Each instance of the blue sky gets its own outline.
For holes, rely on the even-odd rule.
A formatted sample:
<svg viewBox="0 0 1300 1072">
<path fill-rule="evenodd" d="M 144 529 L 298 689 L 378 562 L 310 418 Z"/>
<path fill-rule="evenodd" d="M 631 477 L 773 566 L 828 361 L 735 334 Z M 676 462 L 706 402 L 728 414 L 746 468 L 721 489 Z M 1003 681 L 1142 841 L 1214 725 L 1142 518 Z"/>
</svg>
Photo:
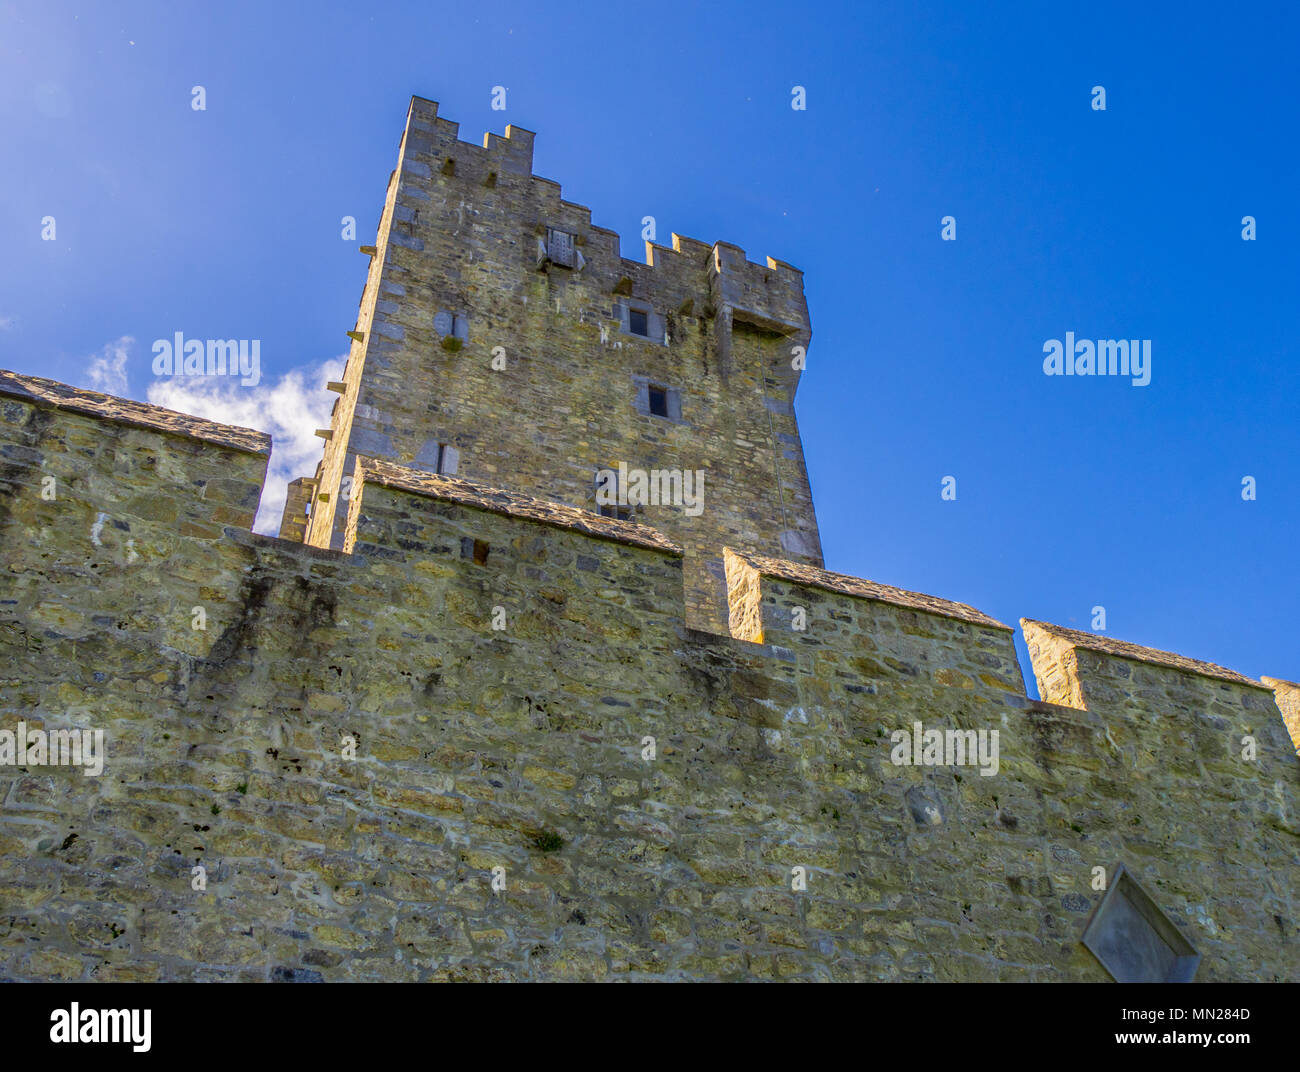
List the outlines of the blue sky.
<svg viewBox="0 0 1300 1072">
<path fill-rule="evenodd" d="M 339 223 L 355 215 L 360 243 L 372 240 L 410 95 L 430 97 L 469 141 L 513 123 L 537 132 L 535 168 L 622 236 L 625 256 L 641 259 L 640 219 L 653 214 L 660 233 L 736 242 L 756 261 L 769 254 L 803 268 L 815 335 L 797 403 L 828 568 L 967 602 L 1013 625 L 1022 615 L 1090 630 L 1093 606 L 1105 606 L 1107 634 L 1260 674 L 1300 679 L 1296 637 L 1300 358 L 1292 319 L 1299 289 L 1296 120 L 1300 18 L 1294 5 L 1186 5 L 1136 13 L 1129 4 L 727 4 L 299 4 L 0 4 L 0 123 L 7 151 L 0 173 L 0 366 L 180 406 L 151 381 L 150 341 L 172 335 L 261 339 L 264 381 L 255 398 L 219 411 L 276 433 L 281 473 L 310 473 L 330 395 L 314 389 L 345 351 L 367 265 Z M 1043 344 L 1065 336 L 1152 339 L 1152 382 L 1043 375 Z M 957 241 L 941 241 L 940 219 L 955 216 Z M 490 109 L 494 85 L 507 87 L 506 111 Z M 957 477 L 957 500 L 940 499 L 943 477 Z M 1257 219 L 1257 241 L 1241 240 L 1244 215 Z M 205 87 L 207 110 L 191 110 L 192 86 Z M 794 85 L 806 87 L 807 110 L 790 108 Z M 1093 85 L 1106 87 L 1106 111 L 1091 108 Z M 41 240 L 44 216 L 56 217 L 56 240 Z M 1242 500 L 1243 476 L 1256 478 L 1257 499 Z"/>
</svg>

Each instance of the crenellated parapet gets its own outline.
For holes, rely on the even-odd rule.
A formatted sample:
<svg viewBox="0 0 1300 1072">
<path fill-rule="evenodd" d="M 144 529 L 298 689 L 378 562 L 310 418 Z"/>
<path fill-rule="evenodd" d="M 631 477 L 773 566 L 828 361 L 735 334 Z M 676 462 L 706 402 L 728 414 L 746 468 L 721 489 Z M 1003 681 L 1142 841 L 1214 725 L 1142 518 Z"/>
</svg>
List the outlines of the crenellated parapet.
<svg viewBox="0 0 1300 1072">
<path fill-rule="evenodd" d="M 746 551 L 725 552 L 731 635 L 701 632 L 686 621 L 684 547 L 658 530 L 536 496 L 368 458 L 352 464 L 345 553 L 249 533 L 268 446 L 266 436 L 26 377 L 0 373 L 0 732 L 27 726 L 104 731 L 103 777 L 64 768 L 0 767 L 0 872 L 8 924 L 0 936 L 0 973 L 8 978 L 321 979 L 1107 979 L 1079 938 L 1101 896 L 1095 875 L 1122 863 L 1202 956 L 1198 979 L 1293 979 L 1300 961 L 1300 904 L 1285 876 L 1300 864 L 1300 766 L 1277 711 L 1294 712 L 1295 686 L 1036 622 L 1023 623 L 1044 701 L 1025 699 L 1009 627 L 971 606 Z M 202 865 L 209 889 L 191 889 L 191 868 Z M 791 890 L 791 869 L 802 867 L 808 889 Z M 927 761 L 927 732 L 942 743 Z"/>
<path fill-rule="evenodd" d="M 51 380 L 0 370 L 0 419 L 4 420 L 0 478 L 6 488 L 0 509 L 13 527 L 10 537 L 46 539 L 49 525 L 83 524 L 95 543 L 129 541 L 130 522 L 165 522 L 176 535 L 196 539 L 219 539 L 227 526 L 250 530 L 255 517 L 270 456 L 271 436 L 258 431 L 226 425 L 144 403 L 77 388 Z"/>
<path fill-rule="evenodd" d="M 453 503 L 482 511 L 523 519 L 557 528 L 573 530 L 591 537 L 639 546 L 681 556 L 682 548 L 652 528 L 632 522 L 618 520 L 522 494 L 486 487 L 462 480 L 415 470 L 374 459 L 364 459 L 357 468 L 356 499 L 364 503 L 367 488 L 386 488 Z"/>
<path fill-rule="evenodd" d="M 1024 618 L 1021 623 L 1043 700 L 1087 710 L 1119 710 L 1137 713 L 1169 731 L 1175 741 L 1209 735 L 1222 737 L 1224 750 L 1248 736 L 1274 755 L 1294 749 L 1294 709 L 1286 711 L 1294 696 L 1285 683 L 1268 678 L 1257 681 L 1219 665 L 1099 635 L 1091 634 Z"/>
<path fill-rule="evenodd" d="M 0 414 L 3 418 L 3 517 L 11 539 L 30 533 L 47 540 L 55 521 L 82 532 L 90 548 L 115 546 L 123 563 L 147 551 L 164 532 L 175 548 L 181 540 L 217 541 L 252 527 L 270 448 L 270 436 L 34 377 L 0 370 Z M 799 562 L 724 548 L 731 637 L 738 641 L 856 667 L 864 678 L 926 678 L 932 686 L 983 692 L 989 699 L 1024 696 L 1010 627 L 969 605 L 837 573 Z M 1047 703 L 1081 711 L 1156 708 L 1154 715 L 1199 720 L 1246 719 L 1246 728 L 1271 722 L 1295 735 L 1300 686 L 1278 678 L 1257 681 L 1222 666 L 1025 618 L 1021 621 L 1040 694 Z M 606 541 L 671 559 L 681 559 L 683 547 L 651 526 L 520 493 L 364 457 L 354 465 L 348 505 L 354 556 L 414 556 L 438 542 L 412 538 L 423 514 L 455 509 L 567 533 L 574 542 Z M 665 614 L 682 618 L 681 563 L 664 574 L 677 578 L 659 594 Z M 137 543 L 129 537 L 138 528 L 149 533 Z M 454 551 L 474 561 L 474 547 Z"/>
<path fill-rule="evenodd" d="M 0 395 L 37 408 L 80 414 L 112 424 L 166 433 L 247 454 L 269 457 L 272 437 L 260 431 L 228 425 L 146 403 L 79 388 L 61 382 L 0 369 Z"/>
<path fill-rule="evenodd" d="M 560 183 L 532 174 L 535 133 L 510 124 L 502 136 L 485 132 L 481 146 L 459 139 L 459 124 L 440 118 L 436 102 L 415 96 L 411 102 L 401 154 L 397 219 L 410 224 L 431 190 L 445 183 L 471 206 L 496 198 L 508 199 L 522 208 L 513 221 L 522 265 L 545 269 L 545 257 L 539 259 L 536 239 L 545 242 L 547 228 L 561 229 L 574 236 L 578 252 L 577 274 L 596 290 L 612 294 L 624 292 L 660 301 L 664 311 L 688 318 L 716 315 L 722 309 L 765 330 L 807 340 L 809 324 L 801 271 L 769 255 L 761 263 L 748 260 L 743 249 L 727 242 L 707 243 L 673 233 L 671 247 L 647 241 L 645 263 L 623 259 L 619 233 L 592 224 L 590 207 L 564 200 Z M 410 249 L 424 249 L 424 240 L 412 233 L 400 241 Z"/>
<path fill-rule="evenodd" d="M 145 553 L 164 532 L 170 540 L 221 540 L 252 526 L 271 445 L 268 435 L 7 371 L 0 371 L 0 414 L 3 418 L 3 516 L 11 539 L 30 533 L 47 541 L 55 521 L 83 532 L 91 548 L 114 546 L 123 564 Z M 851 666 L 865 679 L 924 679 L 937 688 L 961 688 L 993 698 L 1024 697 L 1010 627 L 969 605 L 844 575 L 794 561 L 725 548 L 724 557 L 732 638 L 762 647 Z M 1271 723 L 1294 736 L 1300 686 L 1274 677 L 1256 681 L 1226 667 L 1024 618 L 1022 625 L 1042 700 L 1079 711 L 1158 708 L 1152 716 L 1198 720 L 1241 719 L 1247 729 Z M 607 541 L 680 560 L 684 547 L 651 526 L 520 493 L 364 457 L 354 464 L 348 501 L 351 552 L 359 559 L 433 547 L 412 538 L 423 513 L 456 509 L 565 532 L 574 541 Z M 682 617 L 681 563 L 664 574 L 677 578 L 659 594 L 666 615 Z M 130 537 L 138 528 L 150 532 L 137 543 Z"/>
</svg>

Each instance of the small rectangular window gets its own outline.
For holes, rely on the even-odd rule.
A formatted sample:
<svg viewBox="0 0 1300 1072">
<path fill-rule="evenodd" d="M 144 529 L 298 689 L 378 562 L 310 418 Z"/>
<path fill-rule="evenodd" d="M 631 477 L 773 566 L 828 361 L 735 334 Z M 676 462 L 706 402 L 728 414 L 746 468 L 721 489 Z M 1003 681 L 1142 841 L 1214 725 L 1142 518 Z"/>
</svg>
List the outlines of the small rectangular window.
<svg viewBox="0 0 1300 1072">
<path fill-rule="evenodd" d="M 437 445 L 435 472 L 440 475 L 456 475 L 458 467 L 458 452 L 456 448 L 448 444 L 441 444 Z"/>
<path fill-rule="evenodd" d="M 655 383 L 643 376 L 635 375 L 632 377 L 635 396 L 633 407 L 637 413 L 643 416 L 654 416 L 676 423 L 682 423 L 681 392 L 679 388 Z"/>
<path fill-rule="evenodd" d="M 649 338 L 648 314 L 644 310 L 632 309 L 628 309 L 628 318 L 629 332 L 633 334 Z"/>
<path fill-rule="evenodd" d="M 443 309 L 435 314 L 433 322 L 435 334 L 444 339 L 451 337 L 459 338 L 463 343 L 468 341 L 468 318 L 462 314 L 453 314 Z"/>
</svg>

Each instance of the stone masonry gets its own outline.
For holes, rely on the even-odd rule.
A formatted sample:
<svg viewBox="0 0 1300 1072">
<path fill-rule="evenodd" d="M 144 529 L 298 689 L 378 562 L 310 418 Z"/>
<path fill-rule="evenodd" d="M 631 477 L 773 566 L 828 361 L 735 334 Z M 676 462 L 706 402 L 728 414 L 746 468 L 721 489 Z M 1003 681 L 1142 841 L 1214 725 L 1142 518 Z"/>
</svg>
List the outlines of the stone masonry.
<svg viewBox="0 0 1300 1072">
<path fill-rule="evenodd" d="M 617 240 L 530 170 L 532 135 L 514 128 L 472 147 L 419 98 L 412 103 L 321 468 L 295 484 L 279 539 L 250 532 L 269 458 L 269 436 L 14 373 L 0 375 L 0 978 L 15 980 L 1108 980 L 1080 938 L 1104 895 L 1095 874 L 1125 867 L 1201 957 L 1197 980 L 1300 980 L 1300 764 L 1295 749 L 1299 686 L 1036 621 L 1021 621 L 1042 701 L 1027 699 L 1010 627 L 970 606 L 824 570 L 794 414 L 791 350 L 809 339 L 799 273 L 779 262 L 751 265 L 736 248 L 677 239 L 640 266 L 619 258 Z M 616 462 L 707 470 L 704 513 L 649 506 L 628 520 L 595 512 L 591 470 Z M 1000 735 L 998 768 L 896 763 L 893 736 L 915 725 Z M 103 774 L 3 755 L 20 723 L 29 730 L 103 730 Z M 646 385 L 672 388 L 667 414 L 643 413 Z"/>
</svg>

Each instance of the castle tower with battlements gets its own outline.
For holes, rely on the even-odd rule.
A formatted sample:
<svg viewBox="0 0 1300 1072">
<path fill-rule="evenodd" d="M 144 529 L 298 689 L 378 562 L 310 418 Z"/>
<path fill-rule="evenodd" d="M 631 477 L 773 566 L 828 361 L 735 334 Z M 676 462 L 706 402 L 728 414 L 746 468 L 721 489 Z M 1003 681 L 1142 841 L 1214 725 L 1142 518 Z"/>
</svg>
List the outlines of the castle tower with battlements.
<svg viewBox="0 0 1300 1072">
<path fill-rule="evenodd" d="M 532 134 L 513 128 L 474 147 L 417 97 L 389 189 L 345 372 L 318 472 L 292 481 L 278 538 L 251 532 L 271 453 L 269 435 L 0 369 L 0 980 L 729 980 L 1294 980 L 1300 977 L 1300 684 L 1024 618 L 1020 622 L 1041 699 L 1028 699 L 1011 627 L 968 604 L 825 570 L 792 404 L 809 327 L 798 271 L 679 237 L 637 265 L 531 167 Z M 703 506 L 597 502 L 598 472 L 704 471 Z"/>
<path fill-rule="evenodd" d="M 458 139 L 458 125 L 438 116 L 436 103 L 415 97 L 411 105 L 374 246 L 362 246 L 371 263 L 330 427 L 306 528 L 306 543 L 339 549 L 346 543 L 347 497 L 358 458 L 378 459 L 594 511 L 600 471 L 645 472 L 645 494 L 626 487 L 616 514 L 650 526 L 683 545 L 688 620 L 701 627 L 725 633 L 727 618 L 723 546 L 822 566 L 820 541 L 793 403 L 811 332 L 800 271 L 778 260 L 752 263 L 741 249 L 722 242 L 707 244 L 674 234 L 671 248 L 647 242 L 645 264 L 622 258 L 618 234 L 592 224 L 589 208 L 563 200 L 559 184 L 532 174 L 534 133 L 508 126 L 505 137 L 486 134 L 481 147 Z M 301 497 L 292 495 L 286 512 L 300 509 Z"/>
</svg>

